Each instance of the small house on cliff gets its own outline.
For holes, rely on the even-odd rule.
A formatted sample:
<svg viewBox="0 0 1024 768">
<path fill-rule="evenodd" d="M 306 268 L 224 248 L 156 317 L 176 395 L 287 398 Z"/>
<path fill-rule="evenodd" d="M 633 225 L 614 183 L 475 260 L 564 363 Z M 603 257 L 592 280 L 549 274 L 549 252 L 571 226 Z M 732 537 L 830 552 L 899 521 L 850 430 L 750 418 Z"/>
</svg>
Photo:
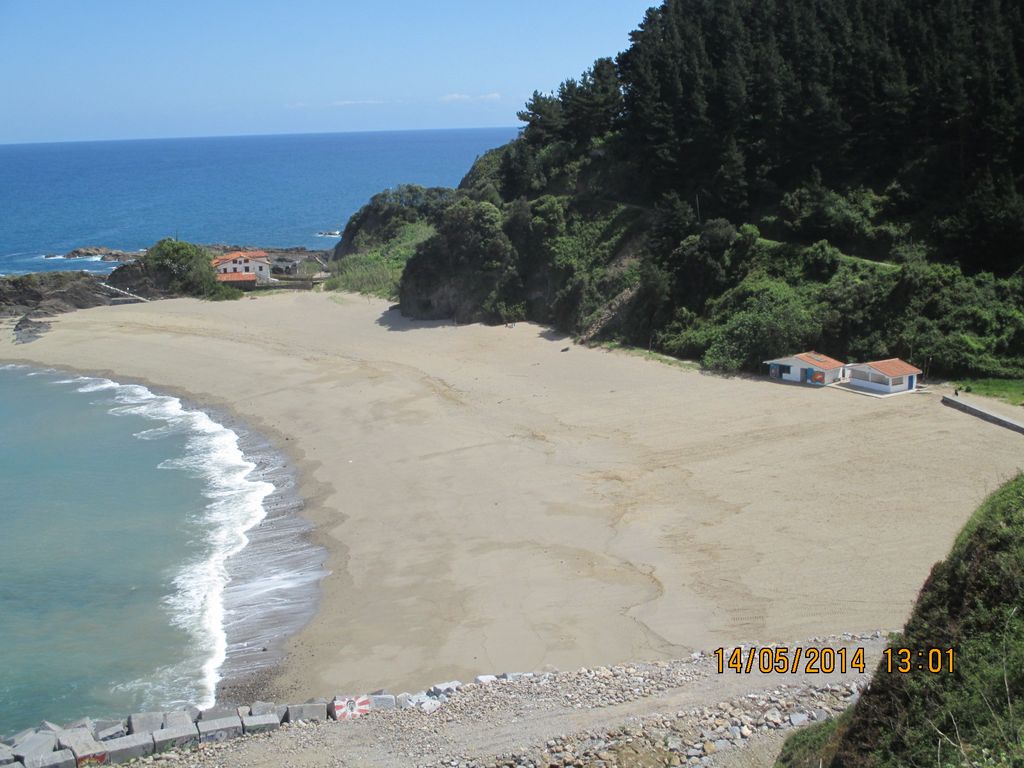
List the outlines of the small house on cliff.
<svg viewBox="0 0 1024 768">
<path fill-rule="evenodd" d="M 769 368 L 769 376 L 774 379 L 791 382 L 823 386 L 845 380 L 846 364 L 814 351 L 810 351 L 786 357 L 765 361 Z"/>
<path fill-rule="evenodd" d="M 850 378 L 849 385 L 862 389 L 883 394 L 893 394 L 901 392 L 914 391 L 922 371 L 914 366 L 898 358 L 849 365 Z"/>
<path fill-rule="evenodd" d="M 253 275 L 257 283 L 269 282 L 271 278 L 271 263 L 265 251 L 236 251 L 226 253 L 211 260 L 219 281 L 222 275 Z M 240 280 L 236 282 L 244 282 Z"/>
</svg>

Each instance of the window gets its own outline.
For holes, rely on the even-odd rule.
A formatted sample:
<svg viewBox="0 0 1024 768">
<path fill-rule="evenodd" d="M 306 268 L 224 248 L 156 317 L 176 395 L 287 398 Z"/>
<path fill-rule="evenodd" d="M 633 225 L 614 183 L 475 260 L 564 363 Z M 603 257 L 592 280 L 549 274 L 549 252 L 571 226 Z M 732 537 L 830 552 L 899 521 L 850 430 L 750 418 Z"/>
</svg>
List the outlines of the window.
<svg viewBox="0 0 1024 768">
<path fill-rule="evenodd" d="M 232 268 L 232 272 L 237 273 L 238 269 L 239 268 L 236 267 Z"/>
<path fill-rule="evenodd" d="M 890 382 L 892 386 L 900 386 L 904 385 L 904 377 L 900 376 L 901 377 L 894 377 Z"/>
<path fill-rule="evenodd" d="M 858 369 L 852 369 L 851 374 L 852 378 L 857 380 L 868 381 L 869 377 L 868 373 L 862 370 Z"/>
<path fill-rule="evenodd" d="M 779 364 L 779 371 L 781 375 L 787 375 L 791 373 L 791 365 L 783 365 Z"/>
<path fill-rule="evenodd" d="M 244 272 L 247 273 L 250 271 L 250 268 L 247 266 L 244 267 Z"/>
</svg>

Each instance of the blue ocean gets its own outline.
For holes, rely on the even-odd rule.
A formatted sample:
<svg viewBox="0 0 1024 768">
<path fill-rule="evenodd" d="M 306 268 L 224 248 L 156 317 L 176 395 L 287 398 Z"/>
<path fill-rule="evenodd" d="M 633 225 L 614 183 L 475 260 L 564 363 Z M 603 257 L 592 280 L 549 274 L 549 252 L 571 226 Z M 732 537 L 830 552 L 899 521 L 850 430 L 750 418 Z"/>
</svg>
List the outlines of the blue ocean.
<svg viewBox="0 0 1024 768">
<path fill-rule="evenodd" d="M 310 543 L 286 460 L 246 426 L 138 385 L 0 363 L 0 529 L 5 550 L 0 562 L 0 737 L 47 720 L 65 722 L 84 715 L 102 717 L 190 703 L 209 707 L 222 683 L 274 663 L 284 638 L 312 616 L 324 553 Z M 111 264 L 43 258 L 86 245 L 139 250 L 168 235 L 203 243 L 328 248 L 337 241 L 316 236 L 317 231 L 338 229 L 373 193 L 400 184 L 455 185 L 479 154 L 510 139 L 514 130 L 487 130 L 223 138 L 0 146 L 0 274 L 72 268 L 109 271 Z"/>
<path fill-rule="evenodd" d="M 86 246 L 102 246 L 130 251 L 146 248 L 165 236 L 194 242 L 284 247 L 331 248 L 338 240 L 316 236 L 318 232 L 342 229 L 350 216 L 376 192 L 405 183 L 433 186 L 455 186 L 478 155 L 513 138 L 515 128 L 201 138 L 44 144 L 0 145 L 0 275 L 69 268 L 66 260 L 44 258 Z M 111 263 L 75 261 L 74 268 L 109 272 Z"/>
</svg>

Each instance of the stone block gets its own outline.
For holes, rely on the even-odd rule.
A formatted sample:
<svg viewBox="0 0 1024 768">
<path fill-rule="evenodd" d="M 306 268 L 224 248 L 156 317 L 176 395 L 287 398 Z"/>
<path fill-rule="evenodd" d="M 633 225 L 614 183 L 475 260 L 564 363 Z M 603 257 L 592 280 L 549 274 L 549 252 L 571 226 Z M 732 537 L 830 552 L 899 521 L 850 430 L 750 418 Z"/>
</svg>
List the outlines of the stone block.
<svg viewBox="0 0 1024 768">
<path fill-rule="evenodd" d="M 244 706 L 237 706 L 236 711 L 239 717 L 245 717 L 251 715 L 251 708 L 246 705 Z"/>
<path fill-rule="evenodd" d="M 276 714 L 277 707 L 274 703 L 257 701 L 250 706 L 250 714 L 253 716 L 258 716 L 272 714 Z"/>
<path fill-rule="evenodd" d="M 287 708 L 287 722 L 293 723 L 301 721 L 314 721 L 321 722 L 327 720 L 327 704 L 311 704 L 289 705 Z"/>
<path fill-rule="evenodd" d="M 1 743 L 8 746 L 13 746 L 36 732 L 35 729 L 27 729 L 22 731 L 21 731 L 14 735 L 3 739 Z"/>
<path fill-rule="evenodd" d="M 127 721 L 97 721 L 95 725 L 96 729 L 95 734 L 99 741 L 106 741 L 111 739 L 118 738 L 128 735 L 127 730 Z"/>
<path fill-rule="evenodd" d="M 23 761 L 27 757 L 47 754 L 53 752 L 57 746 L 57 738 L 55 733 L 48 731 L 43 732 L 33 732 L 16 742 L 13 747 L 14 756 Z"/>
<path fill-rule="evenodd" d="M 186 705 L 180 710 L 188 713 L 193 723 L 197 722 L 200 718 L 201 714 L 201 710 L 196 707 L 192 705 Z"/>
<path fill-rule="evenodd" d="M 163 724 L 164 714 L 163 712 L 132 713 L 128 719 L 128 734 L 143 733 L 160 730 Z"/>
<path fill-rule="evenodd" d="M 392 710 L 397 708 L 397 704 L 396 697 L 392 695 L 382 694 L 371 694 L 369 697 L 371 709 Z"/>
<path fill-rule="evenodd" d="M 479 684 L 488 684 L 497 681 L 497 676 L 487 674 L 489 675 L 479 675 L 475 677 L 475 682 Z"/>
<path fill-rule="evenodd" d="M 24 768 L 77 768 L 76 759 L 74 753 L 69 750 L 61 750 L 39 755 L 34 755 L 23 760 Z"/>
<path fill-rule="evenodd" d="M 420 704 L 419 707 L 425 714 L 430 714 L 440 709 L 442 705 L 441 702 L 435 699 L 428 699 Z"/>
<path fill-rule="evenodd" d="M 214 720 L 238 716 L 237 708 L 233 707 L 219 706 L 215 706 L 201 712 L 199 721 L 208 720 Z"/>
<path fill-rule="evenodd" d="M 191 724 L 187 726 L 178 726 L 167 728 L 153 732 L 154 746 L 154 752 L 160 753 L 175 749 L 184 749 L 198 745 L 200 741 L 199 732 L 195 724 Z"/>
<path fill-rule="evenodd" d="M 10 746 L 4 744 L 0 744 L 0 766 L 12 765 L 15 761 L 14 753 Z"/>
<path fill-rule="evenodd" d="M 191 718 L 190 713 L 183 711 L 172 711 L 164 714 L 162 728 L 186 728 L 194 726 L 194 722 Z"/>
<path fill-rule="evenodd" d="M 82 728 L 86 729 L 95 736 L 96 734 L 96 727 L 94 721 L 88 717 L 84 717 L 74 721 L 64 726 L 63 730 L 70 730 Z"/>
<path fill-rule="evenodd" d="M 458 681 L 451 681 L 437 684 L 431 687 L 428 693 L 433 696 L 449 695 L 457 691 L 462 687 L 462 683 Z"/>
<path fill-rule="evenodd" d="M 87 728 L 75 728 L 68 730 L 61 731 L 57 736 L 59 748 L 71 750 L 79 767 L 86 765 L 103 765 L 108 763 L 108 752 L 106 744 L 98 742 Z"/>
<path fill-rule="evenodd" d="M 104 729 L 97 732 L 97 739 L 102 742 L 105 742 L 114 739 L 123 737 L 127 735 L 127 730 L 125 724 Z"/>
<path fill-rule="evenodd" d="M 275 713 L 269 714 L 245 716 L 241 718 L 244 734 L 257 733 L 275 730 L 280 727 L 280 721 Z"/>
<path fill-rule="evenodd" d="M 220 742 L 239 737 L 243 734 L 241 718 L 235 715 L 216 719 L 201 720 L 197 723 L 201 742 Z"/>
<path fill-rule="evenodd" d="M 42 731 L 57 732 L 74 727 L 75 726 L 69 725 L 62 728 L 62 727 L 44 719 L 35 730 Z"/>
<path fill-rule="evenodd" d="M 123 763 L 133 759 L 149 756 L 154 753 L 154 738 L 152 733 L 139 733 L 121 737 L 104 743 L 107 750 L 110 763 Z"/>
<path fill-rule="evenodd" d="M 275 707 L 275 713 L 278 717 L 281 723 L 286 722 L 287 718 L 288 709 L 288 705 L 279 705 Z"/>
<path fill-rule="evenodd" d="M 413 706 L 412 699 L 412 694 L 405 692 L 396 696 L 396 704 L 398 708 L 403 709 L 409 708 Z"/>
</svg>

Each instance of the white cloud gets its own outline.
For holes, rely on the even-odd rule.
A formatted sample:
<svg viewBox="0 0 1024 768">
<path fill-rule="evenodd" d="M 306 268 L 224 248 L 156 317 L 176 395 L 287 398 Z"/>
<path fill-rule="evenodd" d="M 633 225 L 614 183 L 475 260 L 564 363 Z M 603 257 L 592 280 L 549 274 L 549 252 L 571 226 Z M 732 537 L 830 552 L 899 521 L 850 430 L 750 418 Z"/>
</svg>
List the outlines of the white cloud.
<svg viewBox="0 0 1024 768">
<path fill-rule="evenodd" d="M 501 94 L 497 92 L 492 92 L 483 95 L 479 97 L 479 101 L 499 101 L 501 98 Z"/>
</svg>

